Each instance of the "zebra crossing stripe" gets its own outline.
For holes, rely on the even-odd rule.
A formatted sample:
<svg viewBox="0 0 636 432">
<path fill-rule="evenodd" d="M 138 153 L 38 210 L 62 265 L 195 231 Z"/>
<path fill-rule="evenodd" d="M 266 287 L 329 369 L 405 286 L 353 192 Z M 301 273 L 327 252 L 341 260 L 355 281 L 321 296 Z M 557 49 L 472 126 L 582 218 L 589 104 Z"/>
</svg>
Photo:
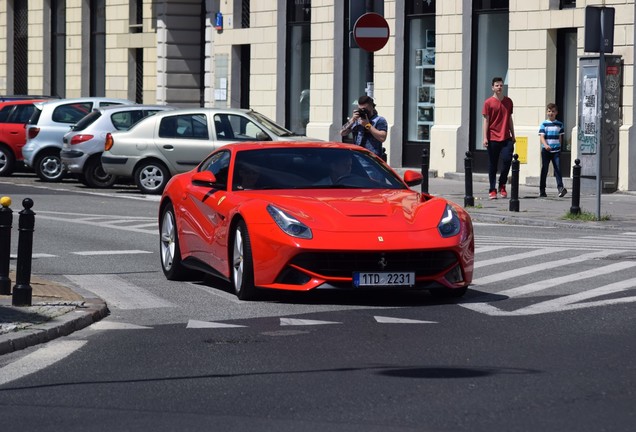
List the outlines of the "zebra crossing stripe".
<svg viewBox="0 0 636 432">
<path fill-rule="evenodd" d="M 498 292 L 499 295 L 506 295 L 512 297 L 517 297 L 533 293 L 564 284 L 572 281 L 572 275 L 567 275 L 565 276 L 559 277 L 541 281 L 525 285 Z M 576 280 L 578 281 L 616 272 L 636 266 L 636 262 L 620 262 L 601 267 L 592 269 L 582 272 L 576 274 Z"/>
<path fill-rule="evenodd" d="M 533 258 L 537 256 L 544 256 L 548 254 L 558 253 L 567 250 L 567 248 L 542 248 L 527 252 L 516 254 L 495 258 L 488 260 L 477 260 L 474 265 L 475 268 L 479 268 L 488 266 L 493 265 L 498 265 L 506 262 L 510 262 L 529 258 Z"/>
<path fill-rule="evenodd" d="M 154 252 L 149 251 L 139 250 L 105 250 L 101 251 L 85 251 L 71 252 L 74 254 L 82 256 L 108 255 L 115 255 L 138 254 L 149 254 Z"/>
<path fill-rule="evenodd" d="M 101 274 L 94 275 L 65 275 L 66 278 L 82 288 L 92 292 L 107 302 L 109 307 L 114 307 L 127 310 L 138 309 L 149 309 L 171 307 L 176 307 L 173 303 L 166 301 L 144 289 L 128 282 L 122 278 L 115 275 Z"/>
<path fill-rule="evenodd" d="M 514 278 L 525 275 L 553 268 L 556 268 L 571 264 L 582 262 L 598 258 L 603 258 L 615 254 L 627 252 L 623 250 L 602 250 L 569 258 L 547 262 L 543 262 L 528 266 L 514 269 L 494 274 L 473 280 L 473 285 L 485 285 L 491 283 Z"/>
</svg>

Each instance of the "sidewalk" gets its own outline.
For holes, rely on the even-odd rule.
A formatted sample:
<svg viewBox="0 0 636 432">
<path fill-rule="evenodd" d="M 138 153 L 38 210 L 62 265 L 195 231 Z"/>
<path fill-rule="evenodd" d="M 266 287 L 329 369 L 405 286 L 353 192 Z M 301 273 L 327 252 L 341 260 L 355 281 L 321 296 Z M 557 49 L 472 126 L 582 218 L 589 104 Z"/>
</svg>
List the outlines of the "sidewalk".
<svg viewBox="0 0 636 432">
<path fill-rule="evenodd" d="M 104 318 L 108 313 L 106 302 L 98 298 L 86 298 L 67 287 L 57 283 L 45 280 L 33 275 L 31 281 L 33 294 L 32 307 L 12 307 L 11 296 L 0 295 L 0 355 L 14 351 L 70 334 Z M 509 211 L 509 199 L 488 200 L 487 178 L 481 174 L 473 176 L 473 187 L 474 207 L 467 208 L 474 222 L 496 223 L 538 226 L 554 226 L 603 230 L 619 230 L 636 233 L 636 193 L 619 193 L 601 195 L 601 217 L 609 219 L 601 221 L 564 220 L 572 205 L 571 191 L 568 184 L 568 195 L 558 199 L 553 177 L 548 180 L 547 198 L 539 198 L 538 186 L 519 185 L 519 212 Z M 465 194 L 465 179 L 463 174 L 452 174 L 445 178 L 429 177 L 428 192 L 433 195 L 443 196 L 463 206 Z M 594 193 L 580 196 L 580 211 L 596 215 L 598 199 Z M 15 285 L 15 274 L 9 276 Z M 512 190 L 508 185 L 509 198 Z"/>
<path fill-rule="evenodd" d="M 49 341 L 61 336 L 65 336 L 90 325 L 100 320 L 108 314 L 107 304 L 99 298 L 86 298 L 65 286 L 32 275 L 30 284 L 32 288 L 32 306 L 26 307 L 12 307 L 12 297 L 8 295 L 0 295 L 0 355 L 4 354 Z M 11 271 L 10 278 L 13 286 L 15 282 L 15 274 Z"/>
</svg>

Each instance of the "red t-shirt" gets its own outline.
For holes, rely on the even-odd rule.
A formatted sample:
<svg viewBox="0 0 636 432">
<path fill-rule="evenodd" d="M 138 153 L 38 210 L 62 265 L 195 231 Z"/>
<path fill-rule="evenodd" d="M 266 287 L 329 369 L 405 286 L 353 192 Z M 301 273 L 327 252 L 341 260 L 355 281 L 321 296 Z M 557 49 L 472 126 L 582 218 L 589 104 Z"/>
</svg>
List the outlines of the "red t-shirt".
<svg viewBox="0 0 636 432">
<path fill-rule="evenodd" d="M 489 141 L 506 141 L 512 137 L 510 130 L 510 121 L 513 110 L 513 101 L 505 95 L 501 102 L 497 97 L 491 96 L 484 103 L 482 114 L 483 115 L 488 117 L 490 125 L 486 136 Z"/>
</svg>

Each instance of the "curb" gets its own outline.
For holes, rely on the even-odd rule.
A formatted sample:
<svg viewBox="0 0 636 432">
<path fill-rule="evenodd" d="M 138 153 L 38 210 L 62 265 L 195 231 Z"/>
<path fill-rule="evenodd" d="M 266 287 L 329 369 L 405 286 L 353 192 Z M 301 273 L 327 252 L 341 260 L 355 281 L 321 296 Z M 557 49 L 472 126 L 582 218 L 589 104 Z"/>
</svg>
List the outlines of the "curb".
<svg viewBox="0 0 636 432">
<path fill-rule="evenodd" d="M 82 306 L 78 306 L 75 310 L 50 320 L 44 323 L 33 326 L 27 329 L 16 332 L 0 335 L 0 355 L 2 355 L 27 348 L 28 347 L 47 342 L 62 336 L 66 336 L 76 331 L 83 329 L 107 316 L 109 312 L 106 303 L 99 299 L 87 299 Z"/>
<path fill-rule="evenodd" d="M 547 220 L 527 218 L 511 215 L 500 215 L 478 212 L 467 210 L 473 222 L 491 223 L 495 223 L 513 225 L 542 226 L 561 228 L 578 229 L 615 230 L 622 229 L 619 225 L 606 225 L 612 222 L 602 222 L 590 221 L 578 222 L 551 220 Z"/>
</svg>

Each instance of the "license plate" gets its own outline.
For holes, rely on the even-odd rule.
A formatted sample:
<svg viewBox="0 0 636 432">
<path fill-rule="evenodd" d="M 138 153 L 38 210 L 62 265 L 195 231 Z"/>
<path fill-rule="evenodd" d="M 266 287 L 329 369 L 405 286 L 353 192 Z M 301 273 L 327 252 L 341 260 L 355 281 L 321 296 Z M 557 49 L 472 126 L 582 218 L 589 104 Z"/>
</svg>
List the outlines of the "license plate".
<svg viewBox="0 0 636 432">
<path fill-rule="evenodd" d="M 415 272 L 353 272 L 353 285 L 356 287 L 383 286 L 413 286 L 415 283 Z"/>
</svg>

